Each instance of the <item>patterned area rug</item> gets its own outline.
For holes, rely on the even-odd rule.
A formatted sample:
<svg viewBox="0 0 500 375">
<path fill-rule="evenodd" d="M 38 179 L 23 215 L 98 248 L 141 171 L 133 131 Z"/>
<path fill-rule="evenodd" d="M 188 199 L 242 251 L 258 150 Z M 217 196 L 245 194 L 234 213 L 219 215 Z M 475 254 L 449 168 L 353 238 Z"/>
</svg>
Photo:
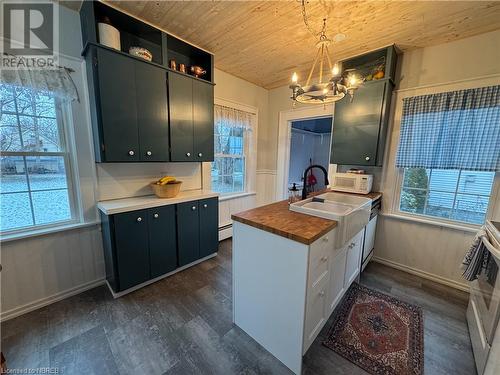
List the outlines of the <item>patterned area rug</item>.
<svg viewBox="0 0 500 375">
<path fill-rule="evenodd" d="M 401 301 L 397 299 L 353 283 L 335 312 L 334 321 L 329 331 L 327 339 L 322 343 L 324 345 L 370 373 L 376 375 L 423 375 L 424 356 L 423 343 L 423 317 L 421 308 Z"/>
</svg>

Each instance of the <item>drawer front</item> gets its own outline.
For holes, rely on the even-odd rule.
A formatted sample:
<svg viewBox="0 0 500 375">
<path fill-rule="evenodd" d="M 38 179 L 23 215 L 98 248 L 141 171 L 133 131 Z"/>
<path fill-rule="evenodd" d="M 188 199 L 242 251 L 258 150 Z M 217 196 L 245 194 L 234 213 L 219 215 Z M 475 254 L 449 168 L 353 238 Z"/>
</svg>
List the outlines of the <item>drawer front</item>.
<svg viewBox="0 0 500 375">
<path fill-rule="evenodd" d="M 313 243 L 310 248 L 309 261 L 309 269 L 308 284 L 310 287 L 316 284 L 321 277 L 328 271 L 328 261 L 330 256 L 333 251 L 334 244 L 333 243 L 333 232 L 330 232 L 325 235 Z"/>
<path fill-rule="evenodd" d="M 304 352 L 305 352 L 317 336 L 326 322 L 326 318 L 327 288 L 329 278 L 326 272 L 319 281 L 312 287 L 308 288 L 307 304 L 306 311 L 304 343 Z"/>
</svg>

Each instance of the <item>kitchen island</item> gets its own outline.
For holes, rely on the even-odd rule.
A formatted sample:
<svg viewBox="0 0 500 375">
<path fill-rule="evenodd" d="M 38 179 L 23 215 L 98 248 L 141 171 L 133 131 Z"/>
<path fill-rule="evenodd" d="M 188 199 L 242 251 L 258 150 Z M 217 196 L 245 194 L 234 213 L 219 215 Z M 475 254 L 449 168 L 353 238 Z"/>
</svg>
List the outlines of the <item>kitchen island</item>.
<svg viewBox="0 0 500 375">
<path fill-rule="evenodd" d="M 233 215 L 233 322 L 248 334 L 295 373 L 300 375 L 302 368 L 302 357 L 315 339 L 349 286 L 359 276 L 364 228 L 351 239 L 340 247 L 336 247 L 337 221 L 291 211 L 286 200 Z"/>
</svg>

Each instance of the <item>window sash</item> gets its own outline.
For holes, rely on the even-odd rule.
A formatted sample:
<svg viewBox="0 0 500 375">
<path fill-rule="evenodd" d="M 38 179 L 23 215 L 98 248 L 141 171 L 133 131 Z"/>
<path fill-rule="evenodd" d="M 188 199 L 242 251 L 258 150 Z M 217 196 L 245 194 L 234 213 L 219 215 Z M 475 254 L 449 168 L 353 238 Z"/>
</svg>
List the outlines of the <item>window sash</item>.
<svg viewBox="0 0 500 375">
<path fill-rule="evenodd" d="M 453 191 L 448 191 L 436 189 L 430 189 L 430 183 L 433 171 L 440 168 L 423 168 L 425 169 L 429 169 L 428 183 L 426 188 L 417 188 L 404 185 L 405 180 L 404 176 L 405 168 L 398 168 L 397 187 L 393 207 L 393 211 L 404 216 L 413 216 L 427 218 L 433 221 L 454 224 L 462 224 L 466 226 L 479 227 L 481 224 L 474 222 L 461 220 L 450 217 L 437 216 L 428 214 L 426 213 L 429 200 L 429 194 L 432 192 L 438 193 L 453 194 L 453 202 L 451 208 L 450 216 L 453 216 L 456 211 L 456 204 L 457 196 L 468 196 L 488 198 L 488 206 L 484 216 L 487 217 L 491 206 L 491 197 L 495 189 L 495 175 L 492 181 L 491 190 L 489 195 L 461 192 L 459 191 L 460 181 L 463 172 L 469 172 L 469 170 L 461 169 L 457 169 L 459 173 L 457 178 L 457 182 Z M 422 213 L 406 211 L 401 209 L 401 202 L 402 194 L 405 189 L 426 192 L 424 207 Z"/>
<path fill-rule="evenodd" d="M 60 151 L 1 151 L 2 156 L 22 157 L 24 165 L 24 175 L 26 178 L 26 190 L 7 192 L 2 192 L 0 196 L 18 193 L 24 193 L 28 194 L 32 221 L 32 225 L 2 230 L 0 228 L 0 234 L 7 235 L 21 233 L 75 223 L 79 221 L 78 213 L 77 195 L 75 189 L 76 185 L 72 162 L 72 158 L 67 145 L 70 144 L 65 127 L 69 125 L 68 106 L 58 98 L 54 96 L 55 117 L 58 133 L 58 144 Z M 32 189 L 30 181 L 27 160 L 28 157 L 39 157 L 43 157 L 54 156 L 63 158 L 66 188 Z M 51 191 L 61 191 L 67 189 L 70 215 L 69 219 L 55 221 L 50 223 L 36 224 L 32 193 Z M 17 126 L 20 132 L 20 116 L 45 119 L 55 119 L 51 116 L 39 116 L 35 114 L 21 114 L 17 112 L 7 111 L 3 111 L 2 113 L 16 116 Z M 15 108 L 18 109 L 17 99 L 14 94 L 14 100 Z"/>
</svg>

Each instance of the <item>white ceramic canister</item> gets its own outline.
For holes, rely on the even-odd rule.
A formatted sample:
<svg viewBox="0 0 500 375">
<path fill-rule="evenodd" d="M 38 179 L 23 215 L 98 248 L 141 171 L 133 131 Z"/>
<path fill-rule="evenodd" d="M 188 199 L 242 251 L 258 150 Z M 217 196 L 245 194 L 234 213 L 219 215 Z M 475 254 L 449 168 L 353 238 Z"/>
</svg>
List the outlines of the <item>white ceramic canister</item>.
<svg viewBox="0 0 500 375">
<path fill-rule="evenodd" d="M 98 25 L 99 38 L 99 42 L 104 45 L 121 51 L 120 34 L 119 30 L 109 24 L 100 22 Z"/>
</svg>

